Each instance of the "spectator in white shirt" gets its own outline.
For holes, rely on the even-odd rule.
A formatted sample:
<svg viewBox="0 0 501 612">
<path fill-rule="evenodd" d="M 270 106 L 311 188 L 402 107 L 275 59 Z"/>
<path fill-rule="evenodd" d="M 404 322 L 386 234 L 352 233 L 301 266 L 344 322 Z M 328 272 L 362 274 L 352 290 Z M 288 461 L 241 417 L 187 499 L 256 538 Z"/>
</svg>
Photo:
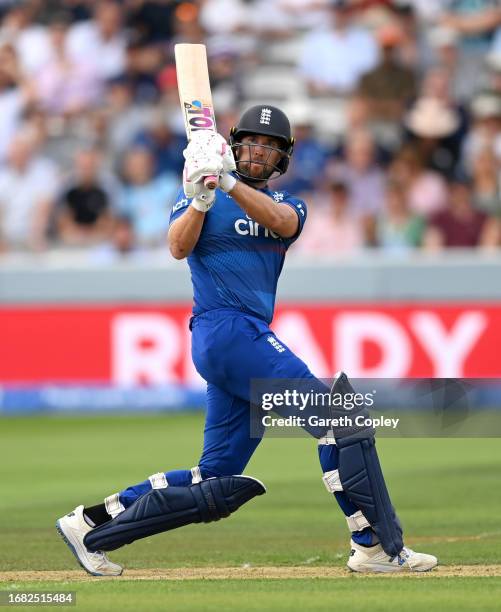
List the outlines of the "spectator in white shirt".
<svg viewBox="0 0 501 612">
<path fill-rule="evenodd" d="M 75 114 L 96 105 L 102 93 L 102 84 L 97 67 L 91 63 L 83 60 L 77 61 L 68 57 L 67 47 L 69 16 L 65 13 L 59 13 L 52 19 L 49 30 L 53 52 L 52 57 L 38 72 L 34 80 L 38 100 L 41 104 L 43 109 L 51 114 Z"/>
<path fill-rule="evenodd" d="M 361 76 L 376 66 L 378 59 L 378 46 L 372 34 L 366 29 L 352 23 L 352 9 L 345 0 L 339 0 L 332 5 L 333 23 L 325 27 L 316 29 L 305 38 L 303 51 L 299 67 L 301 73 L 306 80 L 312 94 L 348 94 L 354 90 Z"/>
<path fill-rule="evenodd" d="M 9 144 L 17 131 L 24 111 L 27 100 L 26 93 L 20 85 L 20 74 L 18 62 L 14 47 L 10 45 L 5 45 L 0 48 L 0 164 L 4 160 Z"/>
<path fill-rule="evenodd" d="M 102 0 L 97 3 L 92 20 L 78 23 L 72 27 L 68 35 L 67 46 L 68 57 L 75 62 L 80 62 L 94 67 L 103 81 L 116 76 L 124 72 L 126 65 L 126 38 L 123 26 L 123 9 L 120 3 L 112 0 Z"/>
<path fill-rule="evenodd" d="M 0 34 L 2 40 L 11 42 L 15 48 L 19 59 L 21 69 L 26 76 L 33 76 L 52 56 L 51 46 L 47 29 L 39 23 L 33 22 L 37 7 L 32 3 L 18 3 L 9 10 L 3 19 Z"/>
<path fill-rule="evenodd" d="M 8 150 L 7 163 L 0 171 L 0 250 L 26 249 L 38 251 L 45 249 L 49 220 L 58 188 L 59 179 L 57 167 L 51 161 L 36 154 L 36 138 L 32 132 L 23 130 L 13 139 Z"/>
</svg>

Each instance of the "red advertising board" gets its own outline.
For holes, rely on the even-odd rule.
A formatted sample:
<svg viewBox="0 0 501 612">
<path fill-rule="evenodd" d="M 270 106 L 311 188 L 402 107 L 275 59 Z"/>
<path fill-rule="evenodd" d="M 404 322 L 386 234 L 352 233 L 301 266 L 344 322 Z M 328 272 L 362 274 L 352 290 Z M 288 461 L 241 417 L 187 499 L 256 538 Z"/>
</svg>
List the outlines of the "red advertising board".
<svg viewBox="0 0 501 612">
<path fill-rule="evenodd" d="M 501 377 L 501 360 L 499 354 L 501 343 L 501 304 L 464 303 L 451 305 L 430 303 L 387 305 L 289 303 L 281 306 L 276 313 L 273 328 L 280 339 L 305 360 L 316 375 L 325 378 L 342 368 L 353 377 Z M 89 382 L 133 385 L 177 382 L 195 384 L 201 383 L 192 365 L 190 355 L 190 334 L 187 323 L 190 315 L 189 304 L 144 307 L 118 306 L 12 307 L 0 309 L 0 383 L 82 383 Z"/>
</svg>

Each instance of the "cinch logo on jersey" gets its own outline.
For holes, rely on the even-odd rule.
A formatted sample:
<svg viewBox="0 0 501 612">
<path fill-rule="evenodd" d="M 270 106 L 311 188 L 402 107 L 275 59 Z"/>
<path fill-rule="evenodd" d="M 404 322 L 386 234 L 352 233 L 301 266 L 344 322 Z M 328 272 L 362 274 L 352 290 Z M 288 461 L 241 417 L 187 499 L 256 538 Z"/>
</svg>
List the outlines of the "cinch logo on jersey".
<svg viewBox="0 0 501 612">
<path fill-rule="evenodd" d="M 260 124 L 264 124 L 268 125 L 270 124 L 271 116 L 271 109 L 267 108 L 263 108 L 261 111 L 260 120 Z"/>
<path fill-rule="evenodd" d="M 269 336 L 267 339 L 268 342 L 280 353 L 284 352 L 286 350 L 285 347 L 272 336 Z"/>
<path fill-rule="evenodd" d="M 264 237 L 266 238 L 271 237 L 275 239 L 279 239 L 279 236 L 271 230 L 260 225 L 248 217 L 245 219 L 241 218 L 236 220 L 234 226 L 235 231 L 241 236 Z"/>
</svg>

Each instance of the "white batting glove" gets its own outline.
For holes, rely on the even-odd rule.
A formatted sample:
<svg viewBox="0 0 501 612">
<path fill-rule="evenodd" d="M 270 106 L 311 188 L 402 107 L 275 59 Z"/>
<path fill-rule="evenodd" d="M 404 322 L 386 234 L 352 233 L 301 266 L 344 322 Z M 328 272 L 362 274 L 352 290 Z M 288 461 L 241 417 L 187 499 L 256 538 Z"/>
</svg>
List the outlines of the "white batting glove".
<svg viewBox="0 0 501 612">
<path fill-rule="evenodd" d="M 186 197 L 192 199 L 191 205 L 197 210 L 203 212 L 207 212 L 213 204 L 215 199 L 215 189 L 209 189 L 204 185 L 203 178 L 207 176 L 214 176 L 218 177 L 223 162 L 218 159 L 211 161 L 206 159 L 200 160 L 198 164 L 194 162 L 186 162 L 183 175 L 183 189 Z"/>
<path fill-rule="evenodd" d="M 223 161 L 221 155 L 214 155 L 209 156 L 205 155 L 200 157 L 187 159 L 185 163 L 183 177 L 183 184 L 196 183 L 203 180 L 204 177 L 211 176 L 215 176 L 218 178 L 223 171 Z M 186 196 L 190 197 L 186 191 L 185 189 Z"/>
<path fill-rule="evenodd" d="M 200 130 L 195 132 L 194 132 L 188 144 L 183 153 L 186 160 L 193 158 L 215 155 L 223 155 L 226 147 L 228 147 L 225 139 L 218 133 L 208 130 Z"/>
<path fill-rule="evenodd" d="M 234 186 L 237 180 L 230 173 L 236 170 L 236 166 L 232 150 L 228 143 L 220 134 L 206 130 L 202 130 L 195 132 L 190 142 L 183 153 L 186 160 L 186 164 L 190 169 L 190 173 L 192 172 L 191 168 L 198 167 L 206 164 L 205 160 L 215 161 L 216 156 L 220 156 L 222 164 L 221 172 L 212 174 L 219 177 L 219 187 L 228 193 Z M 209 176 L 206 174 L 201 174 L 201 176 Z"/>
<path fill-rule="evenodd" d="M 200 183 L 197 185 L 201 185 L 200 190 L 196 196 L 191 201 L 190 205 L 197 210 L 204 213 L 208 212 L 213 205 L 215 200 L 216 194 L 215 189 L 213 190 L 207 188 L 203 186 L 204 185 Z"/>
</svg>

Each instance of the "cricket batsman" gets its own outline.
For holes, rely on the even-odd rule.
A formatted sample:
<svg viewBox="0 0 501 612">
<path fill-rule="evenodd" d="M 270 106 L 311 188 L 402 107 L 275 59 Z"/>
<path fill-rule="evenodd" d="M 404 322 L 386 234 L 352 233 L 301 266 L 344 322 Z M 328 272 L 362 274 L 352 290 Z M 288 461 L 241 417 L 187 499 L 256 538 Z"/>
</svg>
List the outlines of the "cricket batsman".
<svg viewBox="0 0 501 612">
<path fill-rule="evenodd" d="M 229 515 L 249 500 L 266 492 L 260 480 L 241 475 L 262 437 L 251 434 L 251 379 L 291 379 L 305 381 L 311 389 L 327 389 L 271 330 L 277 284 L 288 248 L 299 238 L 307 216 L 307 204 L 285 192 L 269 190 L 268 181 L 286 172 L 294 144 L 288 119 L 281 110 L 270 105 L 257 105 L 246 111 L 231 132 L 228 144 L 217 132 L 196 131 L 184 152 L 183 188 L 171 213 L 169 236 L 170 251 L 176 259 L 188 258 L 194 293 L 194 306 L 190 326 L 192 333 L 192 357 L 197 370 L 207 382 L 207 407 L 203 450 L 197 465 L 191 468 L 157 473 L 104 499 L 104 503 L 89 507 L 80 505 L 57 521 L 57 530 L 87 573 L 97 576 L 121 575 L 122 567 L 110 561 L 105 553 L 141 538 L 193 523 L 216 521 Z M 379 572 L 428 571 L 438 564 L 433 555 L 417 553 L 404 546 L 401 525 L 393 508 L 378 459 L 373 428 L 335 427 L 328 430 L 310 428 L 309 433 L 316 438 L 325 487 L 335 497 L 346 518 L 351 537 L 351 551 L 347 566 L 355 572 Z M 345 373 L 337 373 L 330 393 L 354 392 Z M 217 189 L 206 188 L 204 177 L 217 177 Z"/>
</svg>

